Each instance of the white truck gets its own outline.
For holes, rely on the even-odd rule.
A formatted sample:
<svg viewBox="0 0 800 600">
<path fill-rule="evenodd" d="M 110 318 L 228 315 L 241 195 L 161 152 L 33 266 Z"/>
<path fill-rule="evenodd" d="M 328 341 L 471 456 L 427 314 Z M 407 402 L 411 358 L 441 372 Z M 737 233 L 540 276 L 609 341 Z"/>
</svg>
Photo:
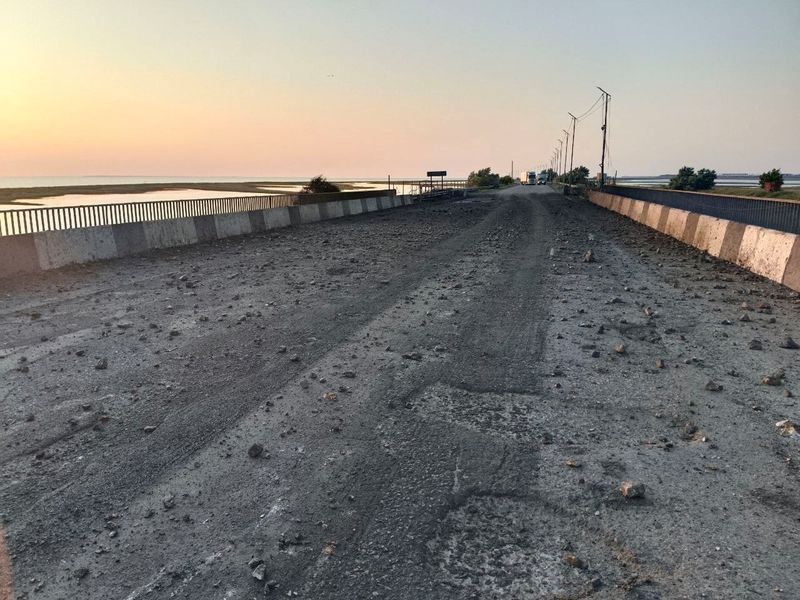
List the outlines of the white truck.
<svg viewBox="0 0 800 600">
<path fill-rule="evenodd" d="M 524 185 L 536 185 L 536 171 L 523 171 L 520 177 L 520 182 Z"/>
</svg>

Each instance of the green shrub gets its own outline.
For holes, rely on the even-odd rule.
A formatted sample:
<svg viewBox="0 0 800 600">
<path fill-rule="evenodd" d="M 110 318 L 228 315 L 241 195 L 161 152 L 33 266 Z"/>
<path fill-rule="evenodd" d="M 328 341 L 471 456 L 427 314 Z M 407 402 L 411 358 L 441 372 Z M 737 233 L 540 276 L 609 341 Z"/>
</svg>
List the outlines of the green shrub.
<svg viewBox="0 0 800 600">
<path fill-rule="evenodd" d="M 319 176 L 312 178 L 307 185 L 303 187 L 302 192 L 305 193 L 326 193 L 341 192 L 340 188 L 336 185 L 326 180 L 325 176 L 319 175 Z"/>
<path fill-rule="evenodd" d="M 571 184 L 582 184 L 586 183 L 589 175 L 589 169 L 584 166 L 579 166 L 571 171 L 560 175 L 557 179 L 559 182 Z"/>
<path fill-rule="evenodd" d="M 780 190 L 784 182 L 784 179 L 780 169 L 772 169 L 772 170 L 762 173 L 759 179 L 759 186 L 765 189 L 769 186 L 766 184 L 770 184 L 771 190 L 776 192 Z"/>
<path fill-rule="evenodd" d="M 491 168 L 487 167 L 486 168 L 471 172 L 468 177 L 467 184 L 470 187 L 497 187 L 500 183 L 500 176 L 497 174 L 491 173 Z"/>
<path fill-rule="evenodd" d="M 714 187 L 716 176 L 715 170 L 701 169 L 696 173 L 692 167 L 685 166 L 681 168 L 676 176 L 670 179 L 668 186 L 671 189 L 693 191 L 708 190 Z"/>
</svg>

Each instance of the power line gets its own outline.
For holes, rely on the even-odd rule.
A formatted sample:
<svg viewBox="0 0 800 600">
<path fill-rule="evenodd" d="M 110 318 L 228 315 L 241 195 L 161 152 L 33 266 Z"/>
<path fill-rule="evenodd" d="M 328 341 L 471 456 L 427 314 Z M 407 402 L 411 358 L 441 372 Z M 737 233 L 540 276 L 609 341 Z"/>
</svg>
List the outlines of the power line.
<svg viewBox="0 0 800 600">
<path fill-rule="evenodd" d="M 576 117 L 579 121 L 588 116 L 601 100 L 603 98 L 603 94 L 601 94 L 590 108 L 581 115 Z"/>
</svg>

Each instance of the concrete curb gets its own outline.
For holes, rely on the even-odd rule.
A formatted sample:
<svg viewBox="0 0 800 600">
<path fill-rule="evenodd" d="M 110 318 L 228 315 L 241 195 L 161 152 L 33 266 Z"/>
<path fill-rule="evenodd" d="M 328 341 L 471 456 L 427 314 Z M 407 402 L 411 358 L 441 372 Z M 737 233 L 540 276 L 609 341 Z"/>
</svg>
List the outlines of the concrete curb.
<svg viewBox="0 0 800 600">
<path fill-rule="evenodd" d="M 255 211 L 84 228 L 51 231 L 40 233 L 0 237 L 0 278 L 22 273 L 49 270 L 72 264 L 78 264 L 144 253 L 151 250 L 188 245 L 337 218 L 414 204 L 413 196 L 396 197 L 348 199 Z"/>
<path fill-rule="evenodd" d="M 622 215 L 719 258 L 736 264 L 796 291 L 800 291 L 800 236 L 792 234 L 690 212 L 653 203 L 630 199 L 598 191 L 589 191 L 590 202 Z"/>
</svg>

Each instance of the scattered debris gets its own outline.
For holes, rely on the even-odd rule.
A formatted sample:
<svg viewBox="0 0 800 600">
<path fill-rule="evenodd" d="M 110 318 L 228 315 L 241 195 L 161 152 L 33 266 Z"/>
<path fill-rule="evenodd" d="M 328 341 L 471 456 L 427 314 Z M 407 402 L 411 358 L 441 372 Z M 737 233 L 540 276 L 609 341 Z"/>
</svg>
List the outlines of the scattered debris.
<svg viewBox="0 0 800 600">
<path fill-rule="evenodd" d="M 583 262 L 590 263 L 596 262 L 595 256 L 594 252 L 590 249 L 585 252 L 585 253 L 583 257 Z"/>
<path fill-rule="evenodd" d="M 792 337 L 787 335 L 779 344 L 779 347 L 785 349 L 791 349 L 793 350 L 800 349 L 800 344 L 794 341 Z"/>
<path fill-rule="evenodd" d="M 334 391 L 329 391 L 324 393 L 322 399 L 326 401 L 336 401 L 337 399 L 337 395 Z"/>
<path fill-rule="evenodd" d="M 643 483 L 624 481 L 626 482 L 622 482 L 619 489 L 623 497 L 631 499 L 636 498 L 643 498 L 645 495 L 645 486 Z"/>
<path fill-rule="evenodd" d="M 753 339 L 749 342 L 748 347 L 751 350 L 763 350 L 763 345 L 761 341 Z"/>
<path fill-rule="evenodd" d="M 563 559 L 564 563 L 568 565 L 573 568 L 580 569 L 584 567 L 584 562 L 574 554 L 569 552 L 565 554 Z"/>
<path fill-rule="evenodd" d="M 792 437 L 800 437 L 800 432 L 798 432 L 798 425 L 790 420 L 786 419 L 778 422 L 774 425 L 778 428 L 778 433 L 783 436 Z"/>
<path fill-rule="evenodd" d="M 258 443 L 254 443 L 249 447 L 248 452 L 248 456 L 251 458 L 256 458 L 260 457 L 263 453 L 264 449 L 263 445 Z"/>
<path fill-rule="evenodd" d="M 156 430 L 157 426 L 153 425 L 148 425 L 143 427 L 143 431 L 148 434 L 153 432 Z"/>
<path fill-rule="evenodd" d="M 785 372 L 782 368 L 775 371 L 762 377 L 761 383 L 764 385 L 774 386 L 778 386 L 782 385 L 785 376 Z"/>
<path fill-rule="evenodd" d="M 659 358 L 658 360 L 657 358 L 655 365 L 657 369 L 663 369 L 666 367 L 665 362 L 663 359 Z"/>
<path fill-rule="evenodd" d="M 98 370 L 103 370 L 107 369 L 108 365 L 108 361 L 106 358 L 102 358 L 96 363 L 94 368 Z"/>
<path fill-rule="evenodd" d="M 626 354 L 627 350 L 625 344 L 620 342 L 620 343 L 615 344 L 613 347 L 613 351 L 616 353 L 621 355 Z"/>
<path fill-rule="evenodd" d="M 705 388 L 707 391 L 714 392 L 719 392 L 723 390 L 723 386 L 720 384 L 712 380 L 711 380 L 706 383 Z"/>
<path fill-rule="evenodd" d="M 263 581 L 266 577 L 266 564 L 262 561 L 257 564 L 257 565 L 253 567 L 251 574 L 253 578 L 259 581 Z"/>
</svg>

